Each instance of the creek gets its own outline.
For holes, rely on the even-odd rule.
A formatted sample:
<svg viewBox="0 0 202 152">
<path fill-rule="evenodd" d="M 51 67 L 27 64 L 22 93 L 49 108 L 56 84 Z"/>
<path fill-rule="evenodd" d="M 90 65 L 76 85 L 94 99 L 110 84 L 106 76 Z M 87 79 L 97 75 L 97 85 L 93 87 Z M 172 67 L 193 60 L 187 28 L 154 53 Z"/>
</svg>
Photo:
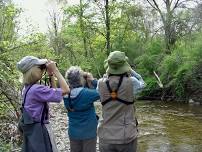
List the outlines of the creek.
<svg viewBox="0 0 202 152">
<path fill-rule="evenodd" d="M 136 109 L 136 113 L 139 123 L 138 152 L 201 152 L 202 150 L 202 105 L 186 104 L 179 103 L 173 102 L 168 102 L 170 103 L 159 101 L 139 101 L 135 103 Z"/>
</svg>

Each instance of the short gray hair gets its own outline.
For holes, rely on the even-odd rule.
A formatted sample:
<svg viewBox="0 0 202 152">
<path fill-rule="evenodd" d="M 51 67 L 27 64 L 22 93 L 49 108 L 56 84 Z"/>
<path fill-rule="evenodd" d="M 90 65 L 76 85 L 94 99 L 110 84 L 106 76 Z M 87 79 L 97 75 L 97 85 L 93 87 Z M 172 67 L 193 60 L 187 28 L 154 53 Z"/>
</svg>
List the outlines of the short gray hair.
<svg viewBox="0 0 202 152">
<path fill-rule="evenodd" d="M 78 66 L 71 66 L 66 72 L 65 76 L 71 88 L 76 88 L 82 86 L 83 86 L 84 79 L 83 76 L 83 70 L 80 70 L 82 69 Z"/>
</svg>

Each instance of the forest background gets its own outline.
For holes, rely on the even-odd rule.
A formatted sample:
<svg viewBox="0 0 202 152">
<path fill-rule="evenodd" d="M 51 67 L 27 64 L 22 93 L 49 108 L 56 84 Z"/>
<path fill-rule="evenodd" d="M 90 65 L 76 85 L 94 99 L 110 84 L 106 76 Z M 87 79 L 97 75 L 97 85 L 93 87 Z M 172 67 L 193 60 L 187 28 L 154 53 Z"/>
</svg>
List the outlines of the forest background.
<svg viewBox="0 0 202 152">
<path fill-rule="evenodd" d="M 66 69 L 72 65 L 77 65 L 86 71 L 93 73 L 94 77 L 100 78 L 105 73 L 104 62 L 110 52 L 115 50 L 124 51 L 129 58 L 129 63 L 137 72 L 141 74 L 147 84 L 145 89 L 139 98 L 144 99 L 183 102 L 193 101 L 198 102 L 202 102 L 202 4 L 200 0 L 126 0 L 80 0 L 78 5 L 69 6 L 68 1 L 62 0 L 55 0 L 56 4 L 60 7 L 59 11 L 53 10 L 49 12 L 50 18 L 47 32 L 45 33 L 35 30 L 31 24 L 27 28 L 30 32 L 23 35 L 19 33 L 21 22 L 20 24 L 19 16 L 24 10 L 18 7 L 10 0 L 0 0 L 0 104 L 0 118 L 3 122 L 0 127 L 1 136 L 0 145 L 9 146 L 10 134 L 4 130 L 11 123 L 17 120 L 16 114 L 20 105 L 20 91 L 23 85 L 19 82 L 21 75 L 16 69 L 16 62 L 20 60 L 23 56 L 30 55 L 37 56 L 41 58 L 48 58 L 57 62 L 59 68 L 64 75 Z"/>
</svg>

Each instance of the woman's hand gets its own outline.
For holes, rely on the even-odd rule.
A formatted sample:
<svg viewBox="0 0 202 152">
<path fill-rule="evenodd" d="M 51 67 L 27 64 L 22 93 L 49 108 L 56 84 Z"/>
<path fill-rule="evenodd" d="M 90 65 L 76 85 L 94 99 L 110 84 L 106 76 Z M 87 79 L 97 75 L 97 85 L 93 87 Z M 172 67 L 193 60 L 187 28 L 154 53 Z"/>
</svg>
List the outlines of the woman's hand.
<svg viewBox="0 0 202 152">
<path fill-rule="evenodd" d="M 48 62 L 46 64 L 47 72 L 49 76 L 51 76 L 58 70 L 55 62 L 50 60 L 48 60 Z"/>
<path fill-rule="evenodd" d="M 56 62 L 49 60 L 48 61 L 46 64 L 47 72 L 49 76 L 52 76 L 54 73 L 54 75 L 57 79 L 60 87 L 62 90 L 62 95 L 65 95 L 69 93 L 70 91 L 69 87 L 66 82 L 64 78 L 58 69 L 56 65 Z"/>
</svg>

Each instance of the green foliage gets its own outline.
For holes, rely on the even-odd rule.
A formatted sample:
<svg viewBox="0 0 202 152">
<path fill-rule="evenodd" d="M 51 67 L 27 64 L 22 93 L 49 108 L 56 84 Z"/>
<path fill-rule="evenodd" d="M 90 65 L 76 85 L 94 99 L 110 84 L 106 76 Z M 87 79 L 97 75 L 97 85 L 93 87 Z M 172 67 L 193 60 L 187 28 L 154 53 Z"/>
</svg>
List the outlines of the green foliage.
<svg viewBox="0 0 202 152">
<path fill-rule="evenodd" d="M 163 82 L 168 83 L 170 80 L 171 82 L 171 80 L 177 71 L 179 66 L 180 66 L 180 60 L 178 60 L 177 56 L 173 55 L 174 56 L 166 56 L 162 62 L 161 66 L 159 67 L 159 71 L 161 71 L 161 77 Z"/>
<path fill-rule="evenodd" d="M 3 152 L 10 152 L 11 150 L 11 145 L 4 142 L 0 140 L 0 151 Z"/>
<path fill-rule="evenodd" d="M 155 12 L 149 10 L 145 11 L 143 7 L 127 0 L 125 1 L 114 1 L 109 3 L 110 25 L 110 31 L 111 51 L 117 50 L 124 51 L 129 58 L 129 62 L 133 67 L 143 78 L 146 82 L 147 86 L 141 96 L 161 97 L 164 90 L 166 95 L 173 96 L 179 99 L 200 98 L 200 94 L 198 90 L 202 90 L 202 77 L 201 73 L 202 61 L 202 32 L 197 31 L 190 33 L 190 27 L 188 19 L 192 19 L 189 11 L 181 11 L 181 14 L 176 14 L 175 19 L 176 23 L 177 40 L 169 55 L 165 53 L 165 43 L 162 31 L 154 31 L 154 25 L 159 24 L 159 19 Z M 1 82 L 6 82 L 8 88 L 18 91 L 21 85 L 19 81 L 20 75 L 16 68 L 16 64 L 23 56 L 31 55 L 43 58 L 47 58 L 56 61 L 59 69 L 63 75 L 70 66 L 74 65 L 78 65 L 84 70 L 92 73 L 95 77 L 100 78 L 105 72 L 104 65 L 104 61 L 107 57 L 106 50 L 106 29 L 105 8 L 103 3 L 82 1 L 83 4 L 71 6 L 72 7 L 64 6 L 64 18 L 62 22 L 62 27 L 55 33 L 55 29 L 51 29 L 47 35 L 37 32 L 21 37 L 17 37 L 16 27 L 17 21 L 16 19 L 21 11 L 16 6 L 9 2 L 7 3 L 0 1 L 0 88 L 1 94 L 0 99 L 4 101 L 9 98 L 8 94 L 3 94 L 4 89 Z M 7 118 L 10 109 L 14 108 L 9 104 L 6 106 L 0 102 L 0 118 Z M 9 142 L 0 141 L 0 152 L 10 148 Z M 158 86 L 157 80 L 154 74 L 155 70 L 164 85 L 163 89 Z M 146 15 L 151 13 L 154 18 L 148 19 Z"/>
<path fill-rule="evenodd" d="M 158 96 L 159 96 L 161 92 L 159 92 L 159 87 L 157 83 L 156 82 L 155 78 L 151 76 L 149 77 L 144 77 L 144 79 L 147 85 L 142 94 L 143 98 L 145 96 L 154 96 L 158 90 L 159 93 Z"/>
<path fill-rule="evenodd" d="M 7 27 L 1 40 L 0 38 L 0 49 L 1 53 L 0 58 L 1 62 L 0 67 L 3 73 L 0 77 L 1 80 L 15 81 L 14 85 L 18 86 L 20 84 L 17 80 L 19 75 L 15 68 L 16 62 L 25 55 L 32 55 L 55 60 L 63 74 L 72 65 L 79 65 L 85 70 L 91 72 L 98 77 L 104 73 L 105 71 L 103 63 L 106 58 L 106 31 L 104 17 L 106 13 L 99 10 L 104 10 L 104 5 L 98 5 L 98 3 L 92 3 L 83 1 L 83 4 L 68 7 L 64 6 L 64 18 L 62 27 L 60 32 L 57 33 L 57 36 L 50 32 L 48 36 L 41 33 L 35 33 L 28 35 L 22 39 L 16 39 L 16 34 L 14 30 L 16 25 L 14 20 L 20 12 L 20 9 L 16 9 L 14 5 L 10 4 L 1 7 L 2 13 L 0 13 L 1 19 L 6 20 Z M 149 28 L 150 27 L 147 23 L 146 25 L 144 8 L 128 1 L 115 1 L 110 4 L 110 26 L 111 44 L 112 50 L 117 50 L 124 51 L 129 58 L 129 62 L 144 78 L 148 84 L 147 89 L 151 93 L 159 89 L 156 79 L 153 72 L 156 71 L 166 88 L 171 88 L 177 97 L 185 96 L 186 92 L 186 83 L 193 75 L 194 68 L 200 60 L 202 56 L 201 49 L 201 34 L 196 34 L 189 37 L 189 38 L 178 40 L 170 55 L 165 55 L 165 45 L 163 37 L 157 34 L 156 36 L 151 37 L 152 34 Z M 184 20 L 190 18 L 190 12 L 186 11 L 181 11 L 181 14 L 176 15 L 175 18 L 178 22 L 179 28 L 187 22 Z M 179 36 L 180 38 L 184 34 L 187 27 L 183 26 L 183 30 Z M 89 11 L 93 9 L 98 11 Z"/>
<path fill-rule="evenodd" d="M 137 69 L 141 71 L 142 74 L 143 72 L 145 76 L 149 76 L 153 75 L 153 71 L 156 71 L 161 63 L 163 56 L 164 58 L 163 49 L 163 45 L 162 47 L 160 39 L 156 39 L 158 40 L 153 40 L 153 41 L 144 45 L 144 53 L 141 53 L 143 54 L 136 58 L 135 58 L 133 62 L 137 65 Z"/>
<path fill-rule="evenodd" d="M 175 90 L 176 96 L 180 98 L 180 97 L 184 97 L 184 98 L 186 97 L 185 86 L 187 80 L 191 78 L 192 74 L 191 72 L 192 66 L 191 68 L 190 64 L 185 64 L 181 66 L 180 66 L 177 71 L 175 75 L 174 81 L 170 81 L 174 83 L 171 85 L 175 87 Z"/>
<path fill-rule="evenodd" d="M 182 98 L 184 99 L 189 98 L 190 92 L 191 90 L 186 87 L 190 85 L 196 81 L 195 75 L 193 71 L 201 59 L 202 49 L 201 51 L 202 46 L 200 42 L 201 40 L 201 36 L 196 36 L 194 41 L 181 41 L 176 44 L 178 44 L 175 50 L 173 50 L 172 54 L 165 57 L 163 61 L 162 60 L 161 65 L 158 70 L 159 71 L 161 72 L 161 78 L 163 82 L 166 86 L 168 88 L 172 88 L 174 95 L 178 98 Z M 197 85 L 194 87 L 197 88 Z"/>
<path fill-rule="evenodd" d="M 200 84 L 200 78 L 198 81 L 196 77 L 201 75 L 200 72 L 200 66 L 202 54 L 202 49 L 201 51 L 202 45 L 200 42 L 201 42 L 202 38 L 201 36 L 197 36 L 197 37 L 194 42 L 187 42 L 186 46 L 184 46 L 183 57 L 184 61 L 178 69 L 175 75 L 176 79 L 176 93 L 178 97 L 182 97 L 182 96 L 186 97 L 186 95 L 190 95 L 189 91 L 197 89 L 201 89 L 201 87 L 197 84 Z M 187 88 L 188 86 L 192 86 L 192 88 Z"/>
<path fill-rule="evenodd" d="M 0 118 L 4 117 L 4 116 L 6 112 L 7 114 L 8 110 L 6 106 L 4 104 L 0 103 Z"/>
</svg>

